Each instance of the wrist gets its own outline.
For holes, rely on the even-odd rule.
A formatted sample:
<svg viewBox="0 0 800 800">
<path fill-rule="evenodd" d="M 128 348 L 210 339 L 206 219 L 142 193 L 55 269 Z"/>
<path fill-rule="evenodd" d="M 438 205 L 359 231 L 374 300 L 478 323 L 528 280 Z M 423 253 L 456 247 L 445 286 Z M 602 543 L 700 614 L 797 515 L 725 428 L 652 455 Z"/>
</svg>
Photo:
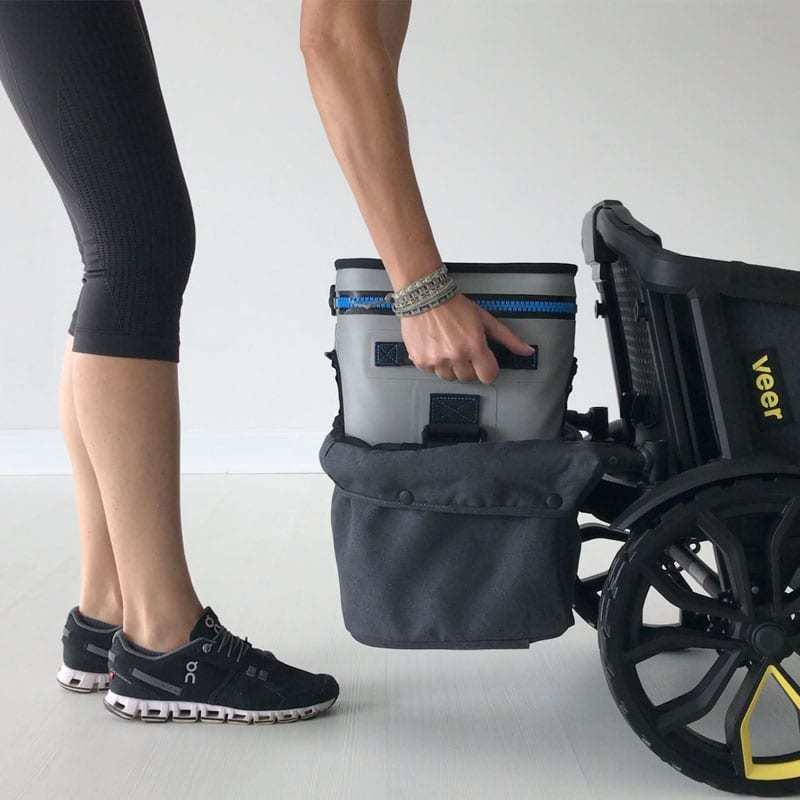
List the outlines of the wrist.
<svg viewBox="0 0 800 800">
<path fill-rule="evenodd" d="M 448 273 L 446 266 L 442 264 L 439 268 L 428 274 L 421 277 L 399 290 L 389 295 L 394 313 L 401 318 L 418 315 L 441 305 L 453 298 L 457 293 L 458 289 L 454 280 Z"/>
</svg>

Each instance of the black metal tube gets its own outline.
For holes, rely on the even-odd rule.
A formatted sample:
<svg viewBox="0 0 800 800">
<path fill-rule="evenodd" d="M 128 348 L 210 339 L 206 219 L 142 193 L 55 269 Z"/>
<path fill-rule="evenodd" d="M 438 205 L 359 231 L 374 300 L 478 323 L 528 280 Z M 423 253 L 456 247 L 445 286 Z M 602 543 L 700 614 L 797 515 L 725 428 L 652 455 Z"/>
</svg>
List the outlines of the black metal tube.
<svg viewBox="0 0 800 800">
<path fill-rule="evenodd" d="M 670 557 L 678 564 L 693 578 L 697 581 L 699 585 L 713 597 L 718 597 L 722 591 L 718 576 L 705 562 L 698 558 L 691 552 L 679 546 L 671 546 L 668 551 Z"/>
<path fill-rule="evenodd" d="M 603 463 L 608 474 L 632 475 L 645 476 L 651 465 L 651 460 L 645 452 L 637 448 L 622 444 L 610 443 L 595 443 L 591 442 L 586 445 L 593 447 Z"/>
</svg>

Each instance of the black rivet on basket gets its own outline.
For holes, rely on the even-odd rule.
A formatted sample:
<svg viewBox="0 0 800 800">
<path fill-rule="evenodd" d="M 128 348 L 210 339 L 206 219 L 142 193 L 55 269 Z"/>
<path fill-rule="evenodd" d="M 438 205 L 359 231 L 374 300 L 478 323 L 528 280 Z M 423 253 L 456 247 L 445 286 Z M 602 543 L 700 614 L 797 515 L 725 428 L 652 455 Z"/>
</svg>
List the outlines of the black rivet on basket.
<svg viewBox="0 0 800 800">
<path fill-rule="evenodd" d="M 562 497 L 558 494 L 553 493 L 547 496 L 545 502 L 547 507 L 552 509 L 556 509 L 561 507 L 563 502 Z"/>
<path fill-rule="evenodd" d="M 407 490 L 402 490 L 398 495 L 398 500 L 402 503 L 407 505 L 414 502 L 414 497 L 412 493 Z"/>
</svg>

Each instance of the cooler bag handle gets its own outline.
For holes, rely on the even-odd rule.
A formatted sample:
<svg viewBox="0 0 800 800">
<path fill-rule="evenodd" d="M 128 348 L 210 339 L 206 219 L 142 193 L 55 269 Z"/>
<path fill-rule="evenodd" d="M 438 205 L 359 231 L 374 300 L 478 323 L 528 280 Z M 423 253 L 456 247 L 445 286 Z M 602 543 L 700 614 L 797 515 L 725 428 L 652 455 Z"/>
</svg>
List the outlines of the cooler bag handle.
<svg viewBox="0 0 800 800">
<path fill-rule="evenodd" d="M 413 366 L 405 345 L 402 341 L 375 341 L 374 363 L 375 367 L 400 367 Z M 501 369 L 524 370 L 536 370 L 538 366 L 538 345 L 530 344 L 534 352 L 528 356 L 521 356 L 514 353 L 498 342 L 490 341 L 488 346 L 495 356 Z"/>
</svg>

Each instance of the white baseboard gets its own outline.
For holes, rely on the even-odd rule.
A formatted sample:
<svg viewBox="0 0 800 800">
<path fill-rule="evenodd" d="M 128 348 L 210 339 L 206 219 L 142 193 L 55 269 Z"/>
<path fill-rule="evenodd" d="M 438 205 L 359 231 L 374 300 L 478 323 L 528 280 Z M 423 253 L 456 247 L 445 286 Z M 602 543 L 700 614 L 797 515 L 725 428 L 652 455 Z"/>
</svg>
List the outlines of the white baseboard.
<svg viewBox="0 0 800 800">
<path fill-rule="evenodd" d="M 325 433 L 313 431 L 287 431 L 283 432 L 263 431 L 223 432 L 184 431 L 182 437 L 182 472 L 188 474 L 212 474 L 317 473 L 321 472 L 317 455 Z M 56 475 L 69 474 L 71 470 L 60 432 L 56 430 L 0 430 L 0 475 Z"/>
</svg>

